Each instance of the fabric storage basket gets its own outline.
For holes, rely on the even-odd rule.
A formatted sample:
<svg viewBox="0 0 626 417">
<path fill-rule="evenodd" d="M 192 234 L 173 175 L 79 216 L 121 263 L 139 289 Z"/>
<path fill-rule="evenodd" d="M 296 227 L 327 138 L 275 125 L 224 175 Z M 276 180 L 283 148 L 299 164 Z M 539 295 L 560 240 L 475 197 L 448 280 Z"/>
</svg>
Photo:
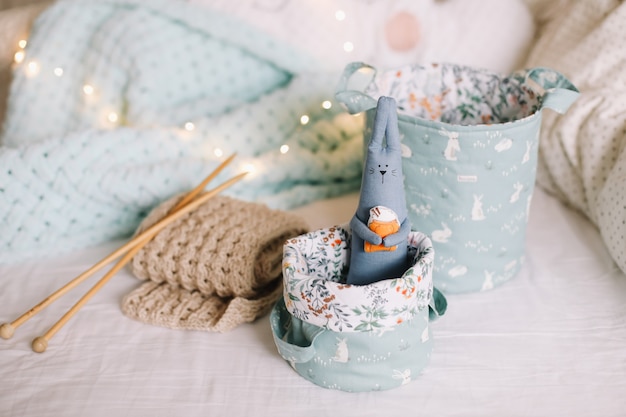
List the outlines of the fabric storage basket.
<svg viewBox="0 0 626 417">
<path fill-rule="evenodd" d="M 431 274 L 434 255 L 431 241 L 424 234 L 412 232 L 409 241 L 413 265 L 402 277 L 380 281 L 367 285 L 353 286 L 342 283 L 349 263 L 350 234 L 347 227 L 332 227 L 309 233 L 290 240 L 285 244 L 283 262 L 284 296 L 274 307 L 270 319 L 275 343 L 281 356 L 303 377 L 322 387 L 352 392 L 389 389 L 409 382 L 427 365 L 433 344 L 429 329 L 429 310 L 432 319 L 445 311 L 446 301 L 442 294 L 434 290 Z"/>
<path fill-rule="evenodd" d="M 505 77 L 484 70 L 449 64 L 416 65 L 380 72 L 363 63 L 352 63 L 346 67 L 337 90 L 337 97 L 353 114 L 366 111 L 366 138 L 371 130 L 378 96 L 391 96 L 397 100 L 407 203 L 410 219 L 414 227 L 429 234 L 437 253 L 434 269 L 435 284 L 445 292 L 456 293 L 488 290 L 514 277 L 524 262 L 526 225 L 535 181 L 538 144 L 542 109 L 549 108 L 564 113 L 578 95 L 578 90 L 562 75 L 550 69 L 536 68 L 517 72 Z"/>
</svg>

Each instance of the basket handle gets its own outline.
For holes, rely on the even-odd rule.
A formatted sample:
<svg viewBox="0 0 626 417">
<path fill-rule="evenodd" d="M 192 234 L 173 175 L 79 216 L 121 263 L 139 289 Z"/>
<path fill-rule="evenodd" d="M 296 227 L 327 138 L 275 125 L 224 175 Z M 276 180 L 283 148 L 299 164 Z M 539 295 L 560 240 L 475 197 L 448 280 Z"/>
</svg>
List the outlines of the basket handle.
<svg viewBox="0 0 626 417">
<path fill-rule="evenodd" d="M 300 320 L 294 320 L 286 308 L 282 298 L 276 302 L 270 318 L 273 337 L 276 346 L 279 353 L 286 361 L 294 363 L 304 363 L 312 360 L 316 352 L 314 344 L 315 339 L 322 333 L 323 329 L 319 327 L 311 325 Z M 312 330 L 312 334 L 307 334 L 307 341 L 302 336 L 302 340 L 289 340 L 286 334 L 297 335 L 302 335 L 306 333 L 302 326 L 308 325 L 308 330 Z M 281 327 L 285 324 L 290 327 L 289 332 Z"/>
<path fill-rule="evenodd" d="M 525 70 L 523 75 L 526 84 L 542 97 L 541 108 L 549 108 L 563 115 L 580 94 L 579 90 L 562 74 L 552 69 L 541 67 L 536 67 L 531 69 Z"/>
<path fill-rule="evenodd" d="M 432 321 L 444 315 L 447 309 L 447 300 L 441 291 L 434 287 L 433 292 L 429 305 L 429 320 Z"/>
<path fill-rule="evenodd" d="M 355 88 L 354 82 L 363 82 L 363 88 L 375 77 L 376 73 L 375 68 L 362 62 L 353 62 L 346 66 L 341 76 L 335 91 L 335 96 L 337 100 L 345 105 L 350 113 L 355 114 L 377 107 L 377 100 Z"/>
</svg>

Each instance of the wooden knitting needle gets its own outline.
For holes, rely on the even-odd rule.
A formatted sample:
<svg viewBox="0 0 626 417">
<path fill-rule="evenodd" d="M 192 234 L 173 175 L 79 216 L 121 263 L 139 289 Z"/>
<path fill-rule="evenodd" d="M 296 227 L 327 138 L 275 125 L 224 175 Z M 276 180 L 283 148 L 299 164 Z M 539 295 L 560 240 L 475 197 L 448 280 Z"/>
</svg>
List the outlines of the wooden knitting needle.
<svg viewBox="0 0 626 417">
<path fill-rule="evenodd" d="M 192 211 L 220 192 L 242 179 L 248 173 L 245 172 L 230 179 L 199 197 L 197 199 L 169 215 L 142 233 L 135 239 L 136 245 L 106 274 L 56 323 L 42 336 L 35 338 L 32 343 L 32 349 L 36 352 L 41 353 L 45 351 L 49 341 L 85 303 L 107 283 L 113 275 L 127 263 L 148 241 L 169 224 Z"/>
<path fill-rule="evenodd" d="M 7 339 L 12 337 L 16 329 L 50 304 L 71 290 L 105 266 L 125 253 L 137 244 L 141 235 L 139 235 L 104 258 L 87 270 L 47 297 L 41 302 L 10 323 L 5 323 L 0 326 L 0 337 Z M 237 154 L 233 154 L 223 162 L 211 173 L 178 204 L 177 207 L 181 207 L 192 199 L 231 162 Z"/>
</svg>

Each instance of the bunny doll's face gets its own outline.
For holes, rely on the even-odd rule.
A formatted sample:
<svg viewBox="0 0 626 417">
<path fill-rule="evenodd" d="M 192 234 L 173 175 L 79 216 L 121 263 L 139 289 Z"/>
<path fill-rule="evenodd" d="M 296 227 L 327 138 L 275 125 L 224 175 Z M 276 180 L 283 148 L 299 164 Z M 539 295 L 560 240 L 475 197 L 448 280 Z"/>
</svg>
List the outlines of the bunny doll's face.
<svg viewBox="0 0 626 417">
<path fill-rule="evenodd" d="M 380 181 L 381 184 L 385 184 L 385 179 L 389 180 L 390 177 L 398 177 L 398 168 L 394 162 L 388 161 L 383 162 L 385 163 L 380 163 L 375 166 L 370 166 L 368 170 L 369 175 L 374 176 L 374 181 Z"/>
<path fill-rule="evenodd" d="M 406 207 L 402 169 L 402 153 L 399 135 L 395 100 L 389 97 L 380 97 L 378 104 L 374 124 L 368 145 L 361 187 L 361 193 L 357 212 L 361 219 L 368 219 L 370 208 L 381 205 L 390 208 L 403 220 L 406 216 Z"/>
<path fill-rule="evenodd" d="M 398 146 L 391 147 L 379 146 L 375 145 L 368 148 L 368 156 L 365 161 L 363 182 L 362 187 L 361 199 L 367 209 L 377 205 L 381 205 L 389 207 L 398 213 L 403 213 L 404 198 L 399 198 L 404 195 L 403 189 L 404 189 L 402 169 L 402 161 L 401 152 Z"/>
</svg>

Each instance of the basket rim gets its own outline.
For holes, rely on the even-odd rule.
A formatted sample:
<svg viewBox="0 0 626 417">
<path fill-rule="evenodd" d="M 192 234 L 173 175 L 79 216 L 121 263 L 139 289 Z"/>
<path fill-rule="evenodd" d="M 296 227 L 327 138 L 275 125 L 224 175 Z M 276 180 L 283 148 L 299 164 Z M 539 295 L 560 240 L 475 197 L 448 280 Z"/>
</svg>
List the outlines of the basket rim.
<svg viewBox="0 0 626 417">
<path fill-rule="evenodd" d="M 309 248 L 314 245 L 307 245 L 332 228 L 324 228 L 297 237 L 286 241 L 283 258 L 284 300 L 288 311 L 295 317 L 303 321 L 329 330 L 349 332 L 369 331 L 392 327 L 412 318 L 428 306 L 433 294 L 432 266 L 434 259 L 434 251 L 431 240 L 423 233 L 414 231 L 409 234 L 409 245 L 415 248 L 416 253 L 409 268 L 401 277 L 394 277 L 363 285 L 351 285 L 309 274 L 308 265 L 305 273 L 302 263 L 314 259 L 303 254 L 300 248 Z M 345 226 L 334 226 L 333 230 L 345 233 L 346 239 L 342 239 L 344 246 L 340 249 L 348 253 L 349 228 Z M 365 325 L 364 320 L 371 320 Z"/>
<path fill-rule="evenodd" d="M 439 129 L 443 128 L 450 131 L 471 132 L 481 132 L 517 128 L 534 123 L 540 123 L 542 116 L 542 109 L 538 109 L 537 111 L 523 118 L 518 119 L 505 122 L 489 124 L 472 124 L 466 125 L 458 124 L 454 124 L 412 116 L 398 112 L 398 121 L 417 126 L 420 126 L 428 128 Z M 375 111 L 375 109 L 370 109 L 365 112 Z"/>
</svg>

